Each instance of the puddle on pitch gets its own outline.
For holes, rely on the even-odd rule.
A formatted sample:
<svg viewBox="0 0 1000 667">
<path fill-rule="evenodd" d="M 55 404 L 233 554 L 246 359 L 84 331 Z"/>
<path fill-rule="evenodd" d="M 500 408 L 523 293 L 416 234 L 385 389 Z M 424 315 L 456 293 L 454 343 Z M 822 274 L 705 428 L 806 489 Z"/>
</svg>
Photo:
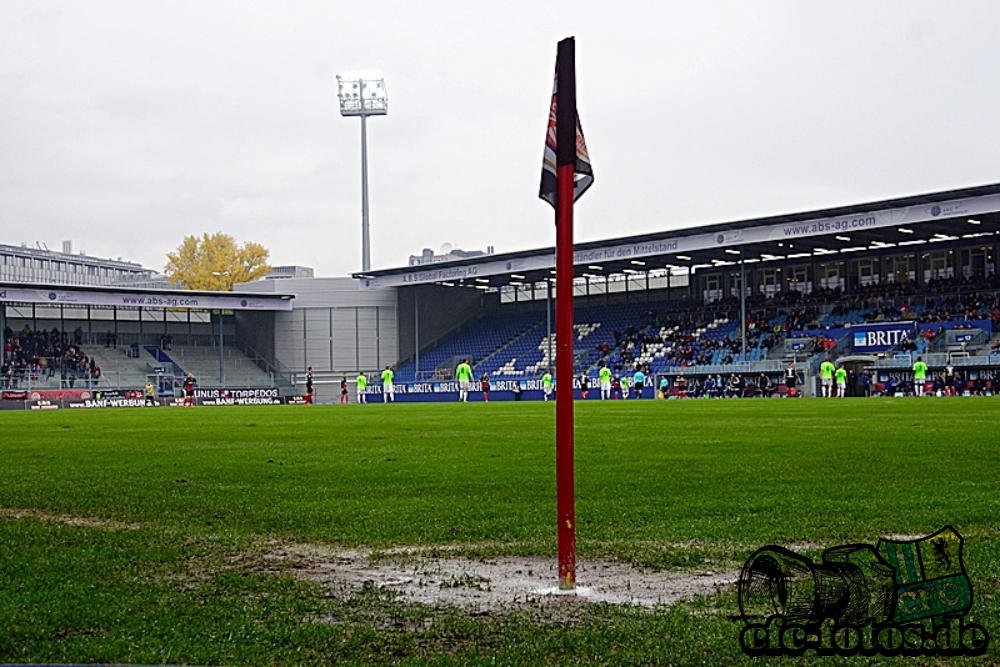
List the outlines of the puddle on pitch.
<svg viewBox="0 0 1000 667">
<path fill-rule="evenodd" d="M 404 600 L 432 605 L 445 604 L 476 610 L 493 610 L 569 597 L 581 601 L 650 607 L 669 605 L 701 595 L 714 595 L 721 588 L 734 585 L 739 572 L 667 572 L 643 571 L 626 564 L 599 560 L 586 560 L 577 564 L 577 595 L 556 594 L 557 568 L 554 558 L 506 556 L 484 559 L 422 555 L 419 550 L 395 552 L 403 558 L 373 561 L 367 552 L 329 550 L 310 545 L 283 545 L 267 553 L 266 558 L 277 565 L 291 566 L 290 573 L 302 578 L 326 584 L 349 597 L 367 584 L 396 593 Z"/>
</svg>

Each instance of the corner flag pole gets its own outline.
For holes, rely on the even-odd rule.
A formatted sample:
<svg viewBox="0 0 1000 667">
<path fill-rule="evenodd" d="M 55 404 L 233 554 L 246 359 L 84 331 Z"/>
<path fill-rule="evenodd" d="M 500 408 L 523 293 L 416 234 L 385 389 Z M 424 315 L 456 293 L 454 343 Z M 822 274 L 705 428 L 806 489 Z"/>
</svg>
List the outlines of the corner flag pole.
<svg viewBox="0 0 1000 667">
<path fill-rule="evenodd" d="M 556 373 L 557 385 L 556 408 L 556 465 L 558 536 L 558 563 L 559 589 L 574 590 L 576 582 L 576 543 L 574 457 L 574 344 L 573 281 L 574 277 L 573 218 L 575 168 L 577 157 L 577 118 L 575 72 L 575 43 L 572 37 L 558 42 L 556 96 L 557 178 L 556 227 Z"/>
</svg>

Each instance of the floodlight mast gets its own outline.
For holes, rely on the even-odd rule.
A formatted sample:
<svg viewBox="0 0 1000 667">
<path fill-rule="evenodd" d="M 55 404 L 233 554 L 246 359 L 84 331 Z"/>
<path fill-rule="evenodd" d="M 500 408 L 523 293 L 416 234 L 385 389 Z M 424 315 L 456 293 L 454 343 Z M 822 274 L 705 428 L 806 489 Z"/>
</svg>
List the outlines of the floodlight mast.
<svg viewBox="0 0 1000 667">
<path fill-rule="evenodd" d="M 337 75 L 340 110 L 342 116 L 359 116 L 361 120 L 362 176 L 362 271 L 370 271 L 370 249 L 369 226 L 367 143 L 366 120 L 368 116 L 387 115 L 388 99 L 384 79 L 377 75 Z"/>
</svg>

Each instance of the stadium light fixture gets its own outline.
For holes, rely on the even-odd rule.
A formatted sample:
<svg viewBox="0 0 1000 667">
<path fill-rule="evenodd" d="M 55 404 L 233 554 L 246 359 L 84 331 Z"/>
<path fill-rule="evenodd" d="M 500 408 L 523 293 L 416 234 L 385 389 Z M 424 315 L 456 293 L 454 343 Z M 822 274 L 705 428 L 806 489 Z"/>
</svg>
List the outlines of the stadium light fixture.
<svg viewBox="0 0 1000 667">
<path fill-rule="evenodd" d="M 521 280 L 525 279 L 525 277 L 524 275 L 516 274 L 511 274 L 511 277 L 516 279 Z"/>
<path fill-rule="evenodd" d="M 980 225 L 981 223 L 981 221 L 973 219 L 968 219 L 968 223 L 974 225 Z"/>
<path fill-rule="evenodd" d="M 476 278 L 475 281 L 476 282 L 488 284 L 490 282 L 489 279 L 483 278 Z"/>
<path fill-rule="evenodd" d="M 687 261 L 691 261 L 691 257 L 690 256 L 682 255 L 676 255 L 676 258 L 682 260 Z"/>
<path fill-rule="evenodd" d="M 913 230 L 908 228 L 900 227 L 897 231 L 901 233 L 910 234 L 914 234 Z"/>
<path fill-rule="evenodd" d="M 639 266 L 645 266 L 645 262 L 637 260 L 631 260 L 631 264 Z"/>
<path fill-rule="evenodd" d="M 738 255 L 742 254 L 741 251 L 733 249 L 728 249 L 729 248 L 725 249 L 725 253 L 731 254 Z"/>
<path fill-rule="evenodd" d="M 362 271 L 366 272 L 370 270 L 370 250 L 369 227 L 367 148 L 367 139 L 366 120 L 368 116 L 388 115 L 388 99 L 384 80 L 380 74 L 367 72 L 337 75 L 338 93 L 341 115 L 348 117 L 357 116 L 361 118 L 362 170 Z"/>
<path fill-rule="evenodd" d="M 593 265 L 588 265 L 588 268 L 592 270 L 599 271 L 603 270 L 603 266 Z"/>
<path fill-rule="evenodd" d="M 838 236 L 840 235 L 834 237 L 836 238 L 834 239 L 845 242 L 849 242 L 851 241 L 850 237 L 844 236 Z"/>
</svg>

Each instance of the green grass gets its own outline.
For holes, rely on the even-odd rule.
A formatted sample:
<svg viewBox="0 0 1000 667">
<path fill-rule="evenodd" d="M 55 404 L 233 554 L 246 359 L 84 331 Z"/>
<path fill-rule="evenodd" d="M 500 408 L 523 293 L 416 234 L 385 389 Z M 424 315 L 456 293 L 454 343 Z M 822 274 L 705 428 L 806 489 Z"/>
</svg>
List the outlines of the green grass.
<svg viewBox="0 0 1000 667">
<path fill-rule="evenodd" d="M 464 552 L 555 555 L 554 413 L 552 403 L 495 403 L 86 411 L 0 412 L 0 508 L 28 511 L 0 523 L 0 662 L 26 661 L 221 664 L 396 664 L 741 664 L 732 593 L 652 612 L 595 605 L 571 622 L 541 622 L 529 614 L 475 618 L 451 609 L 405 605 L 371 589 L 347 601 L 330 597 L 320 586 L 251 566 L 270 539 L 376 549 L 402 545 L 459 544 Z M 1000 632 L 1000 500 L 999 399 L 921 399 L 578 403 L 576 453 L 579 557 L 609 557 L 653 568 L 737 567 L 763 544 L 873 542 L 888 534 L 926 534 L 951 523 L 967 538 L 965 559 L 977 596 L 972 615 L 995 634 Z M 115 530 L 50 520 L 57 515 L 133 524 L 135 529 Z M 1000 661 L 997 641 L 982 662 Z"/>
</svg>

